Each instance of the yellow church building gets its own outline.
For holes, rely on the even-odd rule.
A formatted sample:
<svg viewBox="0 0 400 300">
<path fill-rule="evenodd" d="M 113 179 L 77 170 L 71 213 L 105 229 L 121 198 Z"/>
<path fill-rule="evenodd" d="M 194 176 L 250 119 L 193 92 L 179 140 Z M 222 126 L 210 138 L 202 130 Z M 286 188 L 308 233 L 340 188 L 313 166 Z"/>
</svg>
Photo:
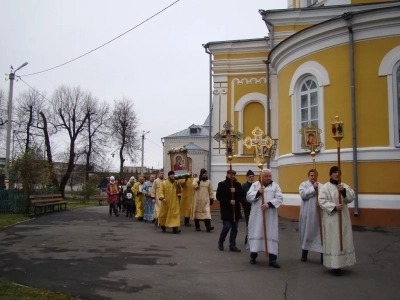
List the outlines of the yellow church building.
<svg viewBox="0 0 400 300">
<path fill-rule="evenodd" d="M 278 182 L 284 194 L 284 205 L 279 208 L 279 215 L 298 220 L 300 200 L 298 193 L 299 184 L 307 179 L 307 171 L 313 167 L 310 153 L 301 148 L 301 136 L 298 131 L 310 122 L 321 129 L 321 141 L 324 145 L 316 156 L 320 182 L 325 183 L 329 178 L 329 168 L 337 163 L 337 144 L 331 135 L 331 120 L 338 114 L 344 123 L 344 137 L 341 143 L 341 159 L 342 181 L 350 185 L 356 192 L 358 198 L 351 205 L 353 225 L 386 226 L 400 226 L 400 1 L 334 0 L 288 0 L 288 9 L 258 11 L 269 32 L 268 37 L 255 39 L 211 42 L 204 45 L 210 56 L 210 67 L 212 71 L 212 136 L 221 131 L 226 120 L 231 122 L 235 130 L 242 132 L 244 137 L 252 135 L 252 130 L 258 125 L 271 137 L 279 140 L 275 158 L 270 164 L 274 181 Z M 257 167 L 253 160 L 254 150 L 245 148 L 242 140 L 235 143 L 235 156 L 232 162 L 239 181 L 244 183 L 247 170 L 251 169 L 256 173 Z M 212 140 L 211 175 L 213 186 L 224 179 L 229 166 L 222 143 Z"/>
</svg>

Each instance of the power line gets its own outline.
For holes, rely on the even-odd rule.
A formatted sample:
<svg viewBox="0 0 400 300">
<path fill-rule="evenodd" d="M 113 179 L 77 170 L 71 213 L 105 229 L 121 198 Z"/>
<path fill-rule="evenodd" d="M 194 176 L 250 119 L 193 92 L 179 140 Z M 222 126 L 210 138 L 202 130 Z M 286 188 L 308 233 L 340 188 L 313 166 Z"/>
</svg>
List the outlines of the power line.
<svg viewBox="0 0 400 300">
<path fill-rule="evenodd" d="M 51 102 L 51 101 L 41 94 L 34 88 L 32 87 L 27 83 L 19 76 L 17 76 L 19 79 L 20 80 L 30 88 L 42 97 L 48 101 Z"/>
<path fill-rule="evenodd" d="M 154 144 L 155 145 L 161 148 L 163 148 L 161 145 L 157 144 L 151 140 L 147 138 L 144 139 L 147 140 Z"/>
<path fill-rule="evenodd" d="M 46 72 L 60 67 L 70 63 L 79 59 L 97 50 L 114 41 L 133 30 L 142 25 L 156 16 L 160 14 L 180 1 L 181 0 L 177 0 L 171 4 L 145 20 L 138 24 L 132 28 L 121 34 L 109 41 L 88 52 L 84 53 L 84 54 L 77 57 L 64 63 L 48 69 L 43 70 L 38 72 L 22 75 L 19 76 L 24 77 L 38 74 Z"/>
</svg>

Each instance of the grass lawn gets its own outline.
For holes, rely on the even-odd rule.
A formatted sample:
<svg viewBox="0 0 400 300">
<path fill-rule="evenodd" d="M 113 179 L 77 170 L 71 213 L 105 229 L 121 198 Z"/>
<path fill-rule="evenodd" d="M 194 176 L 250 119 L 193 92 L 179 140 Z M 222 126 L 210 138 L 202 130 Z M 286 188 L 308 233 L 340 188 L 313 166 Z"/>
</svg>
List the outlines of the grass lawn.
<svg viewBox="0 0 400 300">
<path fill-rule="evenodd" d="M 76 209 L 85 208 L 89 207 L 98 206 L 98 201 L 96 200 L 86 200 L 84 203 L 82 200 L 78 199 L 67 199 L 68 203 L 67 206 L 67 210 L 72 210 Z"/>
<path fill-rule="evenodd" d="M 57 293 L 35 288 L 22 286 L 5 280 L 0 279 L 0 299 L 5 300 L 19 300 L 24 299 L 41 300 L 73 300 L 78 299 L 71 296 L 65 294 Z"/>
<path fill-rule="evenodd" d="M 2 228 L 8 226 L 13 225 L 19 222 L 30 219 L 30 217 L 22 215 L 23 214 L 1 214 L 0 221 L 0 228 Z M 2 299 L 1 296 L 0 299 Z"/>
</svg>

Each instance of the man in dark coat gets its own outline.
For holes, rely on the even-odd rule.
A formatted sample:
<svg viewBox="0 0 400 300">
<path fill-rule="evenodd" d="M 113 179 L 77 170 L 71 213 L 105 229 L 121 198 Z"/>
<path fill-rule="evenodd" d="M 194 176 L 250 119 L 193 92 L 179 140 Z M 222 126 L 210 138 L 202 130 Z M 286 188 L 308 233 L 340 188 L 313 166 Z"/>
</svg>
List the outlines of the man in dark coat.
<svg viewBox="0 0 400 300">
<path fill-rule="evenodd" d="M 246 172 L 247 181 L 243 184 L 242 183 L 242 188 L 244 195 L 244 197 L 242 203 L 242 207 L 245 215 L 246 227 L 247 228 L 248 226 L 250 213 L 251 211 L 251 203 L 247 201 L 246 196 L 246 195 L 254 181 L 254 177 L 255 177 L 254 173 L 252 170 L 248 170 L 247 174 Z M 247 238 L 248 240 L 247 232 L 246 230 L 245 244 L 247 244 Z"/>
<path fill-rule="evenodd" d="M 237 252 L 242 252 L 236 246 L 236 240 L 238 229 L 238 221 L 242 218 L 241 213 L 241 208 L 240 203 L 245 196 L 242 191 L 241 184 L 235 179 L 236 172 L 228 170 L 227 173 L 226 180 L 219 182 L 216 195 L 217 200 L 220 201 L 220 208 L 221 218 L 223 222 L 223 227 L 219 238 L 218 245 L 219 250 L 223 252 L 224 248 L 223 243 L 230 230 L 229 247 L 230 251 Z M 231 178 L 233 181 L 233 188 L 231 188 Z"/>
</svg>

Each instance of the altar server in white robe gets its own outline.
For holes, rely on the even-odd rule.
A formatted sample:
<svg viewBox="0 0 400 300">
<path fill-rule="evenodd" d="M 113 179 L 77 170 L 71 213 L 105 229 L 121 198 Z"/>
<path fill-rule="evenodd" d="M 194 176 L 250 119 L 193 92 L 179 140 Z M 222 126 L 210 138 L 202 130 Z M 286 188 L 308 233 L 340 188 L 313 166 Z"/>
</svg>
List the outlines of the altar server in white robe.
<svg viewBox="0 0 400 300">
<path fill-rule="evenodd" d="M 250 263 L 255 265 L 258 252 L 265 252 L 264 232 L 263 223 L 263 213 L 266 219 L 267 241 L 269 257 L 269 266 L 276 268 L 280 268 L 277 262 L 279 237 L 278 230 L 278 217 L 277 208 L 283 203 L 283 196 L 279 185 L 273 182 L 271 172 L 268 168 L 262 171 L 262 184 L 258 181 L 253 183 L 248 192 L 246 198 L 252 204 L 248 228 L 248 246 L 250 250 Z M 262 203 L 262 194 L 264 194 L 264 203 Z"/>
<path fill-rule="evenodd" d="M 317 173 L 313 168 L 308 173 L 308 180 L 301 183 L 299 187 L 299 192 L 301 200 L 299 222 L 299 230 L 302 252 L 301 261 L 307 261 L 308 252 L 311 251 L 321 253 L 321 263 L 323 262 L 322 249 L 318 216 L 319 205 L 317 202 L 317 197 L 318 191 L 323 185 L 316 181 Z"/>
<path fill-rule="evenodd" d="M 319 191 L 318 201 L 323 211 L 322 219 L 323 221 L 323 252 L 324 257 L 323 262 L 325 266 L 332 269 L 334 275 L 340 276 L 342 267 L 355 265 L 356 261 L 353 241 L 352 228 L 348 206 L 354 199 L 355 197 L 354 191 L 346 184 L 342 182 L 339 185 L 339 170 L 337 166 L 333 166 L 330 170 L 330 181 L 323 185 Z M 342 213 L 342 229 L 343 251 L 340 251 L 339 217 L 339 213 Z M 339 192 L 342 196 L 342 204 L 339 204 Z"/>
</svg>

